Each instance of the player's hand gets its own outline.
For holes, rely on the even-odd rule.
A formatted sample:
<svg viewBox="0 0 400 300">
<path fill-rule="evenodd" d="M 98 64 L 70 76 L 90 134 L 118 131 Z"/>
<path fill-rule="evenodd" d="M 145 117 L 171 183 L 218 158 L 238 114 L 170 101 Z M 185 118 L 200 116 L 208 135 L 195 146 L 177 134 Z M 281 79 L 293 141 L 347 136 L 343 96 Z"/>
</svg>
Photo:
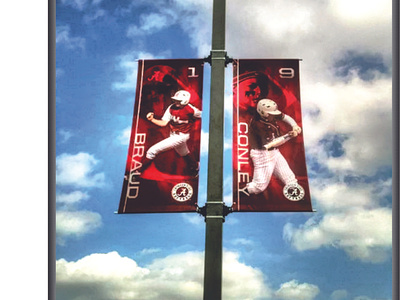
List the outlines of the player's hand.
<svg viewBox="0 0 400 300">
<path fill-rule="evenodd" d="M 301 127 L 300 127 L 296 125 L 297 126 L 293 126 L 292 130 L 296 132 L 298 134 L 296 136 L 300 134 L 302 131 Z"/>
<path fill-rule="evenodd" d="M 152 121 L 154 117 L 154 113 L 153 112 L 149 112 L 146 116 L 146 118 L 150 121 Z"/>
<path fill-rule="evenodd" d="M 290 137 L 297 137 L 298 136 L 298 132 L 294 130 L 290 131 L 288 133 Z"/>
</svg>

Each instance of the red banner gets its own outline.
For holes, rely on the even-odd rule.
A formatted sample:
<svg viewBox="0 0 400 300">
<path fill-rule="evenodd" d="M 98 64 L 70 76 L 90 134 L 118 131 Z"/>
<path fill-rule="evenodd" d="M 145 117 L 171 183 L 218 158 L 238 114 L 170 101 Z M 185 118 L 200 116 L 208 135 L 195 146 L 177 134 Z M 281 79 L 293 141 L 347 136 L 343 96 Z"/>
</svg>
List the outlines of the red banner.
<svg viewBox="0 0 400 300">
<path fill-rule="evenodd" d="M 202 98 L 203 78 L 203 59 L 182 60 L 139 60 L 137 87 L 130 142 L 120 203 L 118 213 L 136 213 L 181 212 L 196 211 L 198 188 L 198 179 L 200 147 Z"/>
<path fill-rule="evenodd" d="M 284 211 L 312 211 L 304 149 L 299 80 L 299 60 L 293 59 L 262 59 L 258 60 L 234 60 L 233 94 L 233 211 L 279 212 Z"/>
</svg>

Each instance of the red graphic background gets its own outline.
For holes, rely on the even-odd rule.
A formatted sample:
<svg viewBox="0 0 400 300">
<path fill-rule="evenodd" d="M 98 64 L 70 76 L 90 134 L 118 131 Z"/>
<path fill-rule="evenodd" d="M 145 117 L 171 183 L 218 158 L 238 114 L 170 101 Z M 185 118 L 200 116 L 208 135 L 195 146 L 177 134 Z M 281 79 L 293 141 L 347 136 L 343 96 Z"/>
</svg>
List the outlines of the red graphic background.
<svg viewBox="0 0 400 300">
<path fill-rule="evenodd" d="M 300 95 L 299 72 L 299 60 L 295 59 L 288 60 L 280 59 L 260 59 L 252 60 L 235 60 L 234 65 L 233 92 L 233 198 L 233 211 L 257 211 L 261 212 L 268 211 L 272 212 L 289 211 L 312 211 L 304 148 L 303 133 L 280 146 L 279 150 L 286 159 L 290 167 L 295 174 L 298 182 L 305 190 L 304 200 L 294 201 L 287 200 L 283 194 L 284 184 L 273 176 L 266 190 L 260 194 L 247 196 L 239 191 L 247 184 L 242 176 L 238 172 L 250 174 L 249 183 L 252 179 L 253 167 L 248 148 L 248 154 L 242 148 L 246 137 L 242 137 L 238 140 L 239 130 L 243 131 L 244 125 L 239 128 L 237 124 L 242 123 L 249 124 L 252 117 L 256 112 L 256 104 L 245 97 L 245 93 L 249 91 L 248 87 L 254 84 L 252 90 L 259 96 L 258 100 L 265 98 L 273 100 L 277 103 L 279 110 L 293 118 L 303 130 L 302 121 Z M 285 123 L 280 122 L 281 134 L 291 131 L 291 127 Z M 258 85 L 262 88 L 253 88 Z"/>
<path fill-rule="evenodd" d="M 136 157 L 135 160 L 143 162 L 146 152 L 150 147 L 169 136 L 170 132 L 169 126 L 159 127 L 146 119 L 146 115 L 150 112 L 154 112 L 154 118 L 161 119 L 168 106 L 172 104 L 171 97 L 179 90 L 188 90 L 191 94 L 190 104 L 202 111 L 203 67 L 203 59 L 180 59 L 175 60 L 139 60 L 137 85 L 130 142 L 120 203 L 118 213 L 132 213 L 181 212 L 196 211 L 198 184 L 198 178 L 189 173 L 185 160 L 173 149 L 160 153 L 148 168 L 139 176 L 135 176 L 139 188 L 137 197 L 133 198 L 127 197 L 130 181 L 129 183 L 130 174 L 135 167 L 135 163 L 132 163 L 132 157 L 139 152 L 144 156 L 140 158 Z M 197 119 L 190 132 L 190 138 L 187 144 L 194 157 L 199 161 L 200 153 L 201 119 Z M 193 189 L 193 196 L 189 201 L 179 202 L 173 199 L 171 192 L 175 185 L 182 182 L 190 184 Z M 137 134 L 146 134 L 146 140 L 142 149 L 135 148 L 135 138 Z"/>
</svg>

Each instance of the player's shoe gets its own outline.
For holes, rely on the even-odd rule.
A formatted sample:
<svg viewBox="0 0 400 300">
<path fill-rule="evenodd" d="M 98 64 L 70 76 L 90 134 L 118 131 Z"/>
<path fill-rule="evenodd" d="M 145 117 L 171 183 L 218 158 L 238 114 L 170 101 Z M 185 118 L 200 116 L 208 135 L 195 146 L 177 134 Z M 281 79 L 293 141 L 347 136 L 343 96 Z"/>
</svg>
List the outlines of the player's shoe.
<svg viewBox="0 0 400 300">
<path fill-rule="evenodd" d="M 197 167 L 192 167 L 190 170 L 191 177 L 192 176 L 196 178 L 199 176 L 199 161 L 196 166 Z"/>
</svg>

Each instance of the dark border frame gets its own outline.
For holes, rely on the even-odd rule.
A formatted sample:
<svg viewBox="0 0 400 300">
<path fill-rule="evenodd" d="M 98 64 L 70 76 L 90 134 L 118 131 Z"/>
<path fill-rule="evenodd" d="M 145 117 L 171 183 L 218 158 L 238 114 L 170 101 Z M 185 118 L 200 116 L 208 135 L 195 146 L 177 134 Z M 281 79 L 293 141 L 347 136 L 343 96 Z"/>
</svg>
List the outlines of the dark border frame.
<svg viewBox="0 0 400 300">
<path fill-rule="evenodd" d="M 48 0 L 48 299 L 51 300 L 56 299 L 55 293 L 56 277 L 56 249 L 55 245 L 56 237 L 56 194 L 55 190 L 56 184 L 56 168 L 55 163 L 56 151 L 55 147 L 56 143 L 56 127 L 55 123 L 56 113 L 56 53 L 55 49 L 56 39 L 56 0 Z"/>
<path fill-rule="evenodd" d="M 399 294 L 400 288 L 398 284 L 399 282 L 399 270 L 400 266 L 399 259 L 399 184 L 399 78 L 399 32 L 400 28 L 399 17 L 400 13 L 399 8 L 399 0 L 392 0 L 392 51 L 393 63 L 392 80 L 392 135 L 393 139 L 392 168 L 392 228 L 392 289 L 392 299 L 399 299 Z"/>
</svg>

